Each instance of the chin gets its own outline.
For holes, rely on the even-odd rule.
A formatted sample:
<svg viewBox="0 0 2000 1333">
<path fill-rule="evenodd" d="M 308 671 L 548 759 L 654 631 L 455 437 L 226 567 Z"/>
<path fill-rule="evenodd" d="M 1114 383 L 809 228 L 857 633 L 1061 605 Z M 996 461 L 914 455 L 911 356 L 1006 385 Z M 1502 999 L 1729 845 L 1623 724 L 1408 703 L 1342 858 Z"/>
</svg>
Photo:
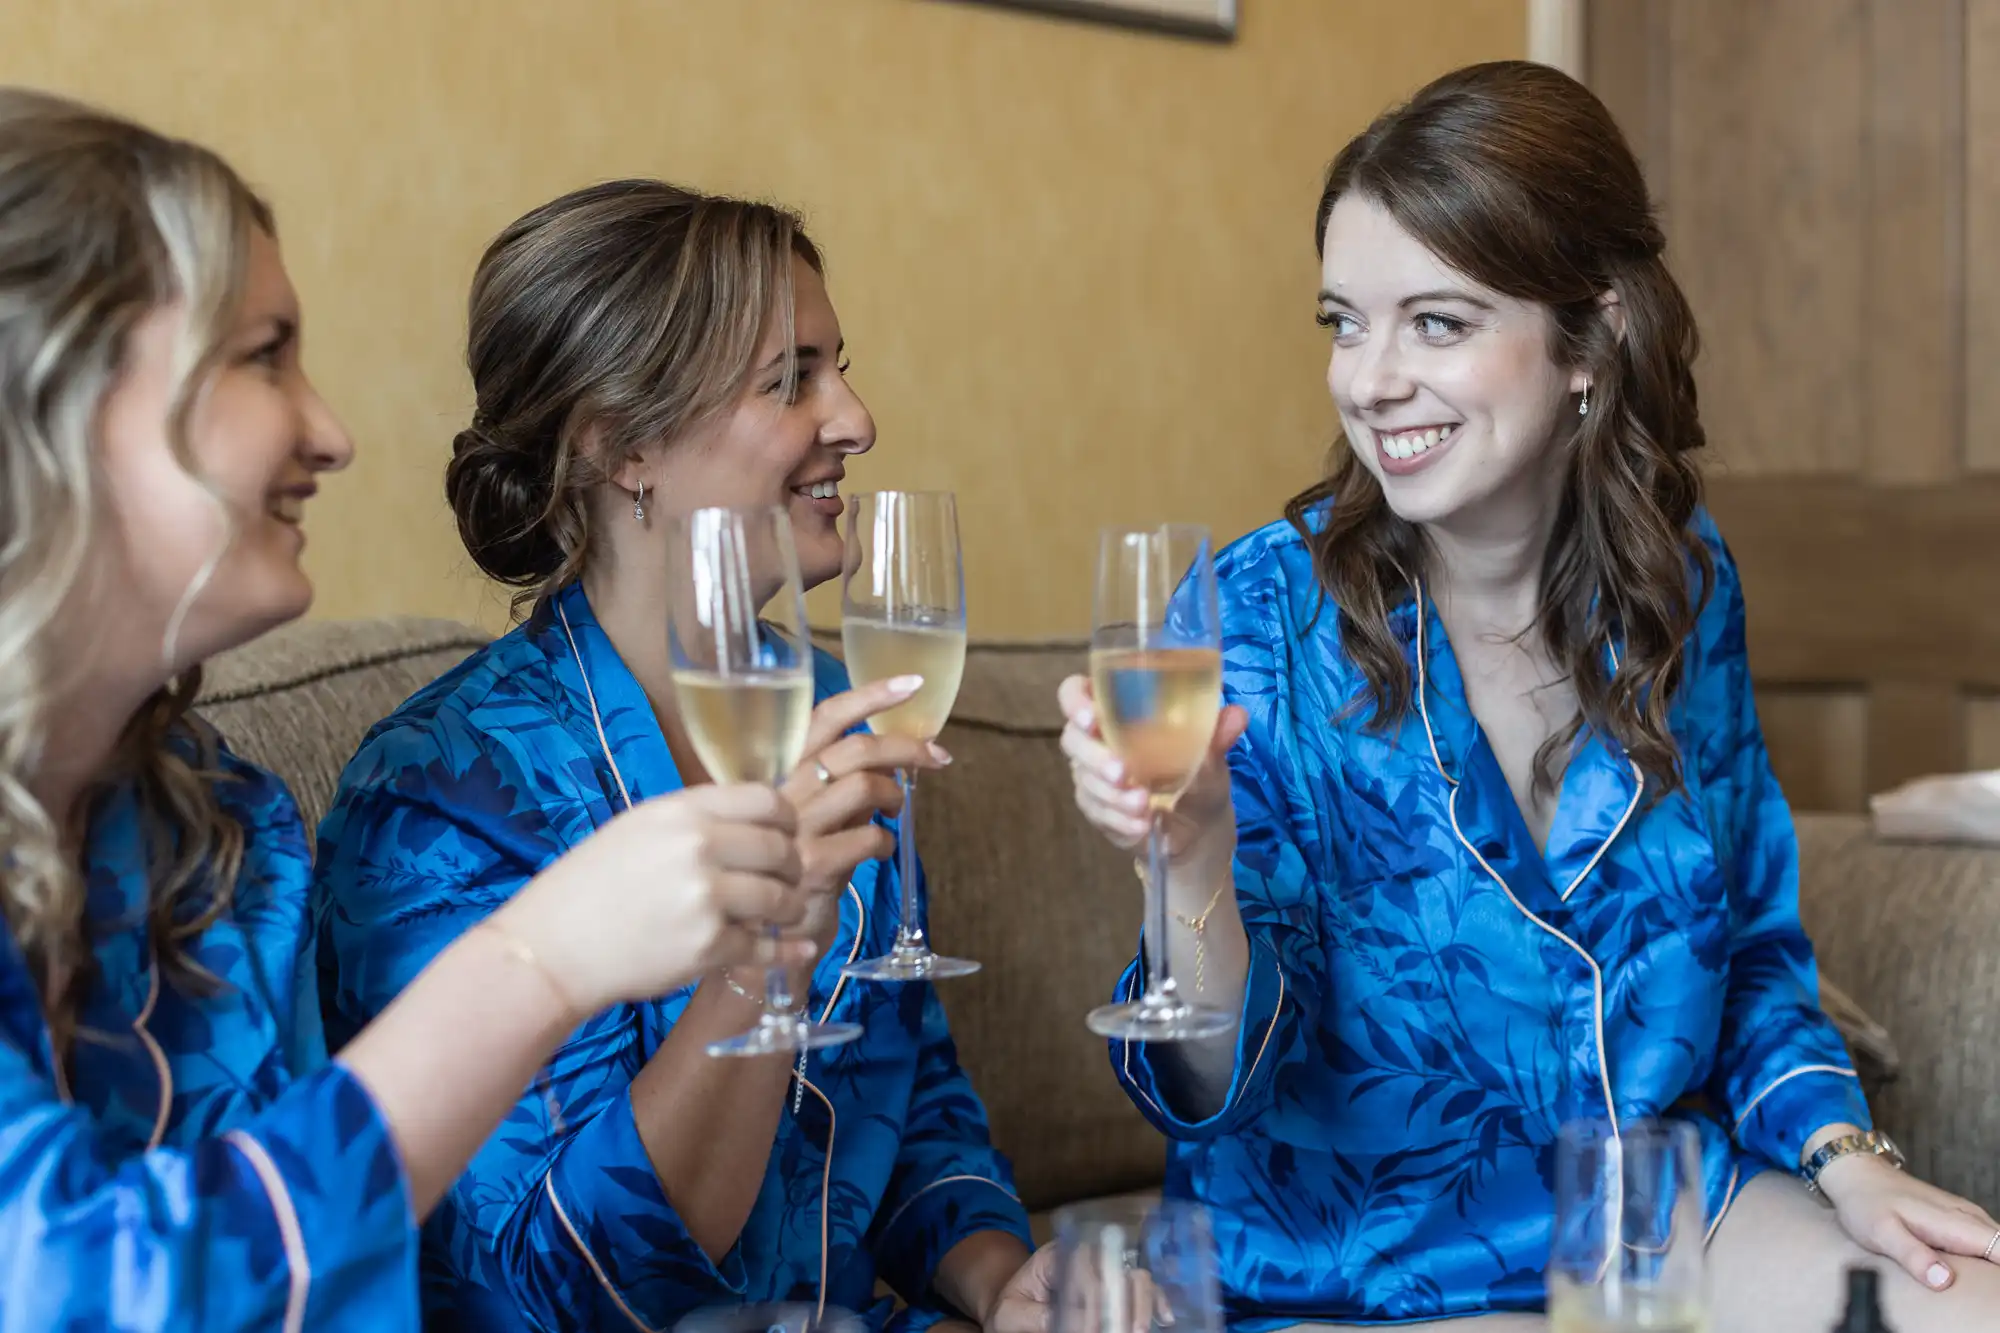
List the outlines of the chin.
<svg viewBox="0 0 2000 1333">
<path fill-rule="evenodd" d="M 844 546 L 837 538 L 831 544 L 804 538 L 799 543 L 798 556 L 803 590 L 809 591 L 836 578 L 842 573 L 844 562 Z"/>
<path fill-rule="evenodd" d="M 220 590 L 201 599 L 208 609 L 208 632 L 199 643 L 188 642 L 180 655 L 185 660 L 200 660 L 247 645 L 269 632 L 304 616 L 313 603 L 314 588 L 301 569 L 294 568 L 258 580 L 254 586 Z"/>
</svg>

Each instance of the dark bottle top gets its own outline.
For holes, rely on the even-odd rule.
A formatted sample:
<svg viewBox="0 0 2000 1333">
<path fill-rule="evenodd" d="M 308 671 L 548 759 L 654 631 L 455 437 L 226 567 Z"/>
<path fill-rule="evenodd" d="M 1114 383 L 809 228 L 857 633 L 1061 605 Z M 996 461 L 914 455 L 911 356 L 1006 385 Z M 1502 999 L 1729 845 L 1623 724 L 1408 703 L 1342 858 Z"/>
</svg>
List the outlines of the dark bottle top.
<svg viewBox="0 0 2000 1333">
<path fill-rule="evenodd" d="M 1831 1333 L 1894 1333 L 1884 1319 L 1880 1309 L 1877 1271 L 1871 1267 L 1856 1266 L 1847 1269 L 1847 1306 L 1841 1319 L 1834 1327 Z"/>
</svg>

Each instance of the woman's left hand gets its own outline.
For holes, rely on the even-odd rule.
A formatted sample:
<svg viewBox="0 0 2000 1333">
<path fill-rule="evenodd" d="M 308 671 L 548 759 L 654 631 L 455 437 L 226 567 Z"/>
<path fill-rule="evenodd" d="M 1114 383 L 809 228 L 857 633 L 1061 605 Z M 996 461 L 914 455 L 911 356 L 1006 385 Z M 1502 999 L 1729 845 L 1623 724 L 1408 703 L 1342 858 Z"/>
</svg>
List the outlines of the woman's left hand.
<svg viewBox="0 0 2000 1333">
<path fill-rule="evenodd" d="M 1953 1256 L 1976 1263 L 2000 1258 L 2000 1222 L 1976 1205 L 1907 1174 L 1879 1157 L 1855 1155 L 1831 1161 L 1819 1176 L 1819 1187 L 1835 1208 L 1841 1225 L 1858 1244 L 1899 1264 L 1924 1285 L 1938 1290 L 1949 1286 L 1955 1278 Z"/>
<path fill-rule="evenodd" d="M 994 1301 L 984 1320 L 984 1333 L 1046 1333 L 1050 1326 L 1054 1248 L 1052 1244 L 1039 1248 L 1007 1283 Z"/>
</svg>

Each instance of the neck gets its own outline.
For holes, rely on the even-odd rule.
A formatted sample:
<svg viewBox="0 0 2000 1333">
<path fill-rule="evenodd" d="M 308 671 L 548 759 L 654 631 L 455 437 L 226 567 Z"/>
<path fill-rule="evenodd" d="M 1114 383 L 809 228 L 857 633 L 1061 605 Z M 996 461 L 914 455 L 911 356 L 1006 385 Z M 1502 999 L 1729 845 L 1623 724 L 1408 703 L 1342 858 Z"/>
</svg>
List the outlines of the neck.
<svg viewBox="0 0 2000 1333">
<path fill-rule="evenodd" d="M 1459 609 L 1487 625 L 1513 633 L 1526 628 L 1539 614 L 1542 573 L 1553 524 L 1553 511 L 1537 514 L 1532 522 L 1490 526 L 1456 525 L 1428 526 L 1426 531 L 1435 556 L 1432 568 L 1434 595 L 1442 607 Z"/>
<path fill-rule="evenodd" d="M 676 714 L 665 623 L 667 601 L 664 569 L 650 568 L 661 563 L 619 559 L 616 552 L 608 552 L 607 558 L 593 561 L 580 581 L 599 626 L 642 688 L 665 729 Z"/>
<path fill-rule="evenodd" d="M 129 681 L 122 686 L 100 679 L 76 680 L 49 715 L 42 758 L 28 778 L 29 789 L 66 841 L 81 834 L 85 800 L 90 790 L 108 775 L 122 736 L 138 711 L 161 684 L 155 681 Z"/>
</svg>

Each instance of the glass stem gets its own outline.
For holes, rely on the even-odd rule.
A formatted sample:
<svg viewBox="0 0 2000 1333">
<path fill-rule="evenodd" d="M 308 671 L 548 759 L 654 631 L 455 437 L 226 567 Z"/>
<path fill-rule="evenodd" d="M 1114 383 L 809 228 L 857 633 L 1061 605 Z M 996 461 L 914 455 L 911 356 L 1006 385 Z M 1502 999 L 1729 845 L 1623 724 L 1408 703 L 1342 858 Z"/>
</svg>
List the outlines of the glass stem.
<svg viewBox="0 0 2000 1333">
<path fill-rule="evenodd" d="M 790 1015 L 793 1009 L 794 1003 L 787 971 L 780 963 L 774 962 L 767 967 L 765 988 L 766 1014 L 763 1021 L 768 1022 L 776 1021 L 779 1014 Z M 775 959 L 783 939 L 782 928 L 773 925 L 768 932 Z"/>
<path fill-rule="evenodd" d="M 1177 986 L 1172 976 L 1169 960 L 1167 885 L 1168 865 L 1165 830 L 1166 811 L 1156 806 L 1152 813 L 1148 839 L 1147 910 L 1151 946 L 1148 952 L 1149 972 L 1146 999 L 1151 1003 L 1171 1002 L 1176 998 Z"/>
<path fill-rule="evenodd" d="M 766 982 L 766 992 L 767 1018 L 774 1018 L 778 1015 L 792 1013 L 794 1001 L 786 968 L 777 962 L 767 967 Z M 775 954 L 782 940 L 782 931 L 774 926 L 768 934 Z"/>
<path fill-rule="evenodd" d="M 898 865 L 902 902 L 902 914 L 896 946 L 897 952 L 927 952 L 925 925 L 919 917 L 918 886 L 918 864 L 915 833 L 915 774 L 900 768 L 897 775 L 903 799 L 898 828 Z"/>
</svg>

